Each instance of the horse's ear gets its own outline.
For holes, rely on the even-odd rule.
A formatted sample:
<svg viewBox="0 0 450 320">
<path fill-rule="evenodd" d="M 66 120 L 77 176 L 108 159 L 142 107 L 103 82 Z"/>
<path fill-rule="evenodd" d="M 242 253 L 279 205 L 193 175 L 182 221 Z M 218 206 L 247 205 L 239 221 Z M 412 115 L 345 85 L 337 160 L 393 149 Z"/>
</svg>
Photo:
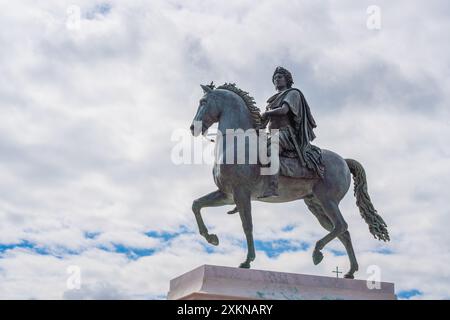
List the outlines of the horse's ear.
<svg viewBox="0 0 450 320">
<path fill-rule="evenodd" d="M 200 85 L 206 95 L 207 94 L 209 93 L 214 90 L 208 86 L 204 85 Z"/>
</svg>

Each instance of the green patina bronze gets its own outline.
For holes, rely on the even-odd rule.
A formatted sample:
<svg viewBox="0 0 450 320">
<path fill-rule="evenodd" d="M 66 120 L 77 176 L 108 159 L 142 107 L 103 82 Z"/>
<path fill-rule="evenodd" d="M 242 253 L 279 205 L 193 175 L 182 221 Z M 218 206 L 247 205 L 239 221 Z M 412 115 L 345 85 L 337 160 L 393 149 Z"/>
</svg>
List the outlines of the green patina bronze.
<svg viewBox="0 0 450 320">
<path fill-rule="evenodd" d="M 339 209 L 339 204 L 349 189 L 352 175 L 354 180 L 354 193 L 361 216 L 369 226 L 369 230 L 375 238 L 384 241 L 390 241 L 387 225 L 375 209 L 368 194 L 367 182 L 363 166 L 355 160 L 343 158 L 330 150 L 322 149 L 311 144 L 315 137 L 313 129 L 317 126 L 304 96 L 300 90 L 292 87 L 293 81 L 291 73 L 284 68 L 278 67 L 273 74 L 272 81 L 277 92 L 269 98 L 265 113 L 260 114 L 253 98 L 234 84 L 225 84 L 216 88 L 213 84 L 201 86 L 204 92 L 191 127 L 192 134 L 196 136 L 206 133 L 208 128 L 214 123 L 218 123 L 219 132 L 225 133 L 229 130 L 263 130 L 266 126 L 270 129 L 277 129 L 279 133 L 279 147 L 280 171 L 270 175 L 261 175 L 262 164 L 248 162 L 231 164 L 216 162 L 213 169 L 213 176 L 218 189 L 194 201 L 192 207 L 201 234 L 210 244 L 219 245 L 218 236 L 209 233 L 200 212 L 202 208 L 236 204 L 235 208 L 227 213 L 239 212 L 247 242 L 247 259 L 239 266 L 248 269 L 255 256 L 251 207 L 251 200 L 269 203 L 279 203 L 302 199 L 320 223 L 329 233 L 317 242 L 313 251 L 313 263 L 318 264 L 323 258 L 322 249 L 333 239 L 338 238 L 344 245 L 350 260 L 350 270 L 345 274 L 344 278 L 353 278 L 358 266 L 347 225 Z M 237 146 L 222 143 L 215 146 L 224 154 Z M 200 130 L 195 130 L 194 123 L 201 123 Z M 245 147 L 251 147 L 246 140 Z"/>
</svg>

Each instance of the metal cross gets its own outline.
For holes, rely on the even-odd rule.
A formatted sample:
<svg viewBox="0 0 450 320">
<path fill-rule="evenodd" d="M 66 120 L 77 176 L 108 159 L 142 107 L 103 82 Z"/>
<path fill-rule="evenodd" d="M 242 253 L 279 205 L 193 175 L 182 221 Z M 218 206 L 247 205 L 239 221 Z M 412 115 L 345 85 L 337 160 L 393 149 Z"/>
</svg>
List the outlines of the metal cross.
<svg viewBox="0 0 450 320">
<path fill-rule="evenodd" d="M 337 265 L 336 267 L 336 271 L 331 271 L 334 273 L 336 273 L 336 277 L 339 278 L 339 273 L 343 273 L 340 271 L 339 270 Z"/>
</svg>

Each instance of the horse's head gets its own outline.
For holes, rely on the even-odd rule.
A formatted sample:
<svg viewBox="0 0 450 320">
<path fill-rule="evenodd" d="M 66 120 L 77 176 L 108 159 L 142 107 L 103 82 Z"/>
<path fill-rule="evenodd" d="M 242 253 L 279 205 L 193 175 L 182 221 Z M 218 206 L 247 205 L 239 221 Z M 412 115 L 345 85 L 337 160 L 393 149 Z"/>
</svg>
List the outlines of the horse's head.
<svg viewBox="0 0 450 320">
<path fill-rule="evenodd" d="M 198 136 L 201 132 L 202 135 L 206 133 L 207 129 L 213 124 L 219 121 L 220 113 L 219 107 L 214 98 L 214 90 L 211 86 L 201 85 L 204 92 L 204 96 L 200 99 L 198 108 L 196 114 L 190 127 L 191 132 L 194 136 Z"/>
<path fill-rule="evenodd" d="M 209 127 L 214 123 L 219 122 L 218 131 L 225 132 L 229 129 L 241 129 L 243 130 L 259 128 L 261 123 L 261 116 L 253 98 L 246 92 L 238 88 L 235 84 L 227 83 L 216 88 L 212 83 L 209 86 L 201 85 L 204 92 L 204 96 L 200 100 L 199 106 L 190 128 L 192 135 L 197 136 L 201 133 L 204 135 Z"/>
</svg>

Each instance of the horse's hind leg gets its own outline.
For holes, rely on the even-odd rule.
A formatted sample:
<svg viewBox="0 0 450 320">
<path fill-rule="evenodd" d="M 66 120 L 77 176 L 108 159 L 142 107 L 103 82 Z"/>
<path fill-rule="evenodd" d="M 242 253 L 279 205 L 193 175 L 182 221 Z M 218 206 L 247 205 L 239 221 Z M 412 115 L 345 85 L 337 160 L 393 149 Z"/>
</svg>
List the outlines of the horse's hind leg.
<svg viewBox="0 0 450 320">
<path fill-rule="evenodd" d="M 248 251 L 246 260 L 240 264 L 239 268 L 250 268 L 250 264 L 255 258 L 255 251 L 253 237 L 253 230 L 251 208 L 251 192 L 243 188 L 236 188 L 233 192 L 234 199 L 241 218 L 242 224 L 246 238 L 247 242 L 247 247 Z"/>
<path fill-rule="evenodd" d="M 226 194 L 219 190 L 217 190 L 193 201 L 192 207 L 192 211 L 193 211 L 199 228 L 199 232 L 210 244 L 214 245 L 218 245 L 219 243 L 218 237 L 214 234 L 209 234 L 206 225 L 205 225 L 200 212 L 202 208 L 207 207 L 214 207 L 226 205 L 233 204 L 232 199 L 229 199 Z"/>
<path fill-rule="evenodd" d="M 321 262 L 323 258 L 321 251 L 325 246 L 327 244 L 335 238 L 347 231 L 347 224 L 344 219 L 339 209 L 338 205 L 338 201 L 329 198 L 326 193 L 322 194 L 318 193 L 314 195 L 318 201 L 323 209 L 324 213 L 331 222 L 333 226 L 330 232 L 324 237 L 317 242 L 315 248 L 313 252 L 313 261 L 316 265 Z"/>
<path fill-rule="evenodd" d="M 322 227 L 329 231 L 333 230 L 333 225 L 329 219 L 326 215 L 318 200 L 313 197 L 308 197 L 310 198 L 305 198 L 305 203 L 309 209 L 314 215 L 318 220 Z M 350 262 L 350 268 L 349 272 L 345 274 L 344 278 L 354 278 L 353 274 L 358 270 L 358 265 L 351 241 L 350 234 L 347 230 L 344 233 L 338 236 L 339 239 L 343 244 L 347 252 Z"/>
<path fill-rule="evenodd" d="M 349 272 L 347 272 L 344 276 L 344 278 L 352 279 L 354 278 L 354 274 L 358 269 L 358 265 L 354 251 L 349 231 L 345 231 L 344 233 L 339 236 L 338 237 L 345 247 L 350 260 L 350 264 L 351 264 Z"/>
</svg>

